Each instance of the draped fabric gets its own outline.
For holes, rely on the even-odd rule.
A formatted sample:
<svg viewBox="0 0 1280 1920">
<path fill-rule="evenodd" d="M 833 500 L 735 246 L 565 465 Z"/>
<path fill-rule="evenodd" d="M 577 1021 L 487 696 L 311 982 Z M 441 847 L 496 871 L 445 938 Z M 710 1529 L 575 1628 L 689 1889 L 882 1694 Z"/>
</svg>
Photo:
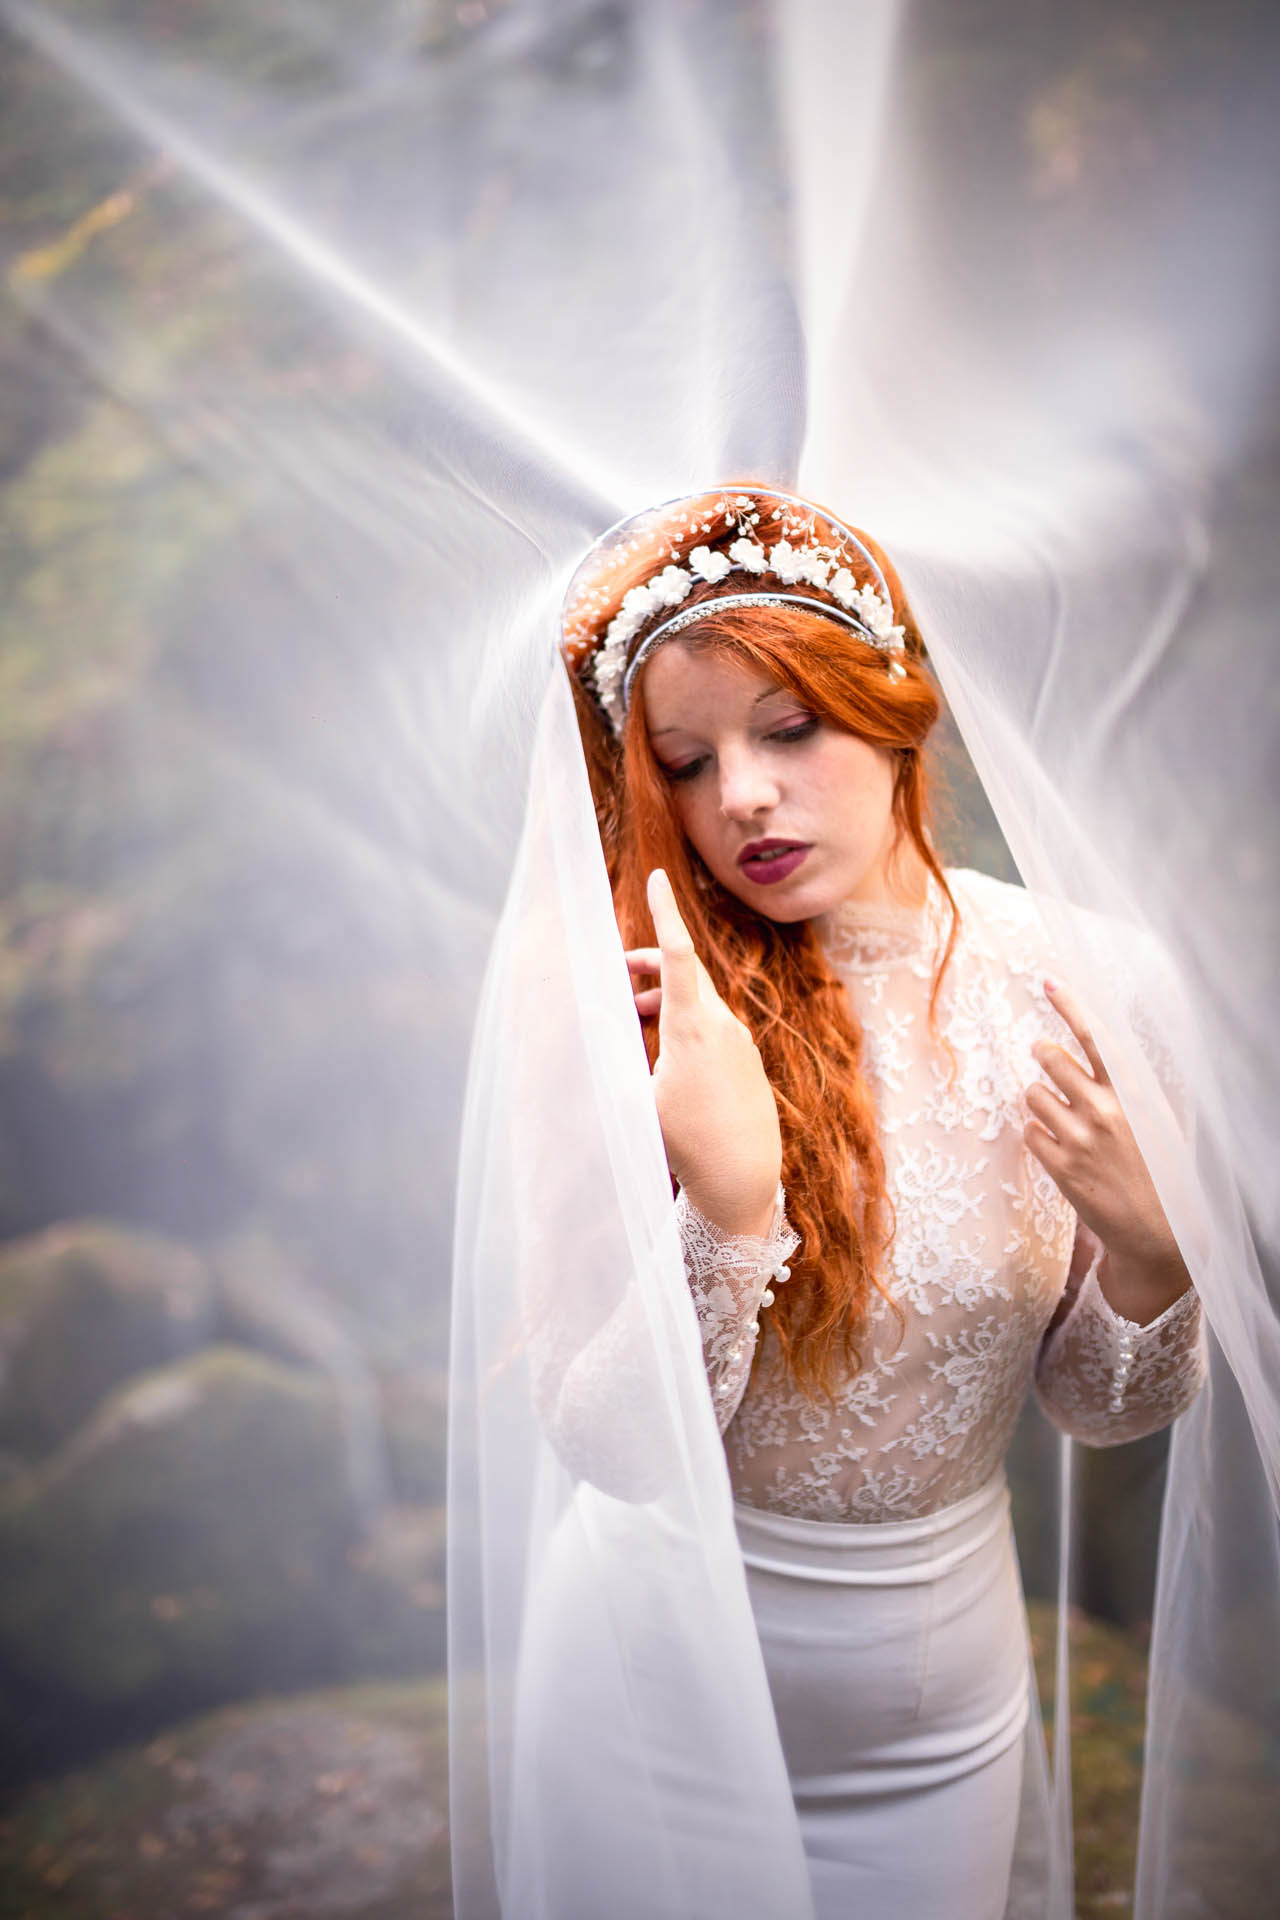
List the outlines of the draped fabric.
<svg viewBox="0 0 1280 1920">
<path fill-rule="evenodd" d="M 421 1049 L 421 1152 L 436 1200 L 387 1222 L 388 1243 L 415 1248 L 424 1315 L 441 1297 L 456 1165 L 450 1559 L 456 1911 L 477 1915 L 803 1916 L 804 1865 L 733 1529 L 729 1488 L 567 688 L 555 654 L 560 593 L 587 544 L 620 514 L 731 477 L 796 489 L 876 533 L 902 572 L 942 688 L 1063 972 L 1085 1001 L 1211 1326 L 1211 1383 L 1176 1428 L 1163 1521 L 1136 1911 L 1142 1920 L 1269 1910 L 1280 1728 L 1280 1227 L 1274 1170 L 1280 1054 L 1269 992 L 1277 947 L 1275 617 L 1277 24 L 1266 6 L 1137 0 L 1072 9 L 998 1 L 514 0 L 463 6 L 256 0 L 239 7 L 9 4 L 2 16 L 50 209 L 13 238 L 7 350 L 21 377 L 59 382 L 87 419 L 59 594 L 25 592 L 24 554 L 51 551 L 39 504 L 64 480 L 42 467 L 26 494 L 10 634 L 160 662 L 132 744 L 142 771 L 201 754 L 204 808 L 298 852 L 341 942 L 395 952 L 430 978 L 438 1028 Z M 1070 1912 L 1062 1846 L 1020 1886 L 1025 1912 Z M 126 544 L 124 577 L 95 563 L 94 533 Z M 354 1046 L 348 1097 L 379 1098 Z"/>
</svg>

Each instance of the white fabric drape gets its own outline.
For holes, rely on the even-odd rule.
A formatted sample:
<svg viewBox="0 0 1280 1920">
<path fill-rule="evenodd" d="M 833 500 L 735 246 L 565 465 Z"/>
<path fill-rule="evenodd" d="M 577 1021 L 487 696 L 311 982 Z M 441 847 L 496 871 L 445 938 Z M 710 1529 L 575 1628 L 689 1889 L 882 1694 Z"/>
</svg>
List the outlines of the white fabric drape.
<svg viewBox="0 0 1280 1920">
<path fill-rule="evenodd" d="M 467 1118 L 457 1254 L 451 1502 L 455 1518 L 451 1626 L 455 1757 L 470 1755 L 482 1713 L 488 1766 L 477 1775 L 455 1766 L 453 1817 L 462 1848 L 458 1909 L 539 1915 L 802 1914 L 808 1909 L 803 1859 L 734 1534 L 730 1494 L 672 1213 L 670 1187 L 625 970 L 620 971 L 608 891 L 567 685 L 557 672 L 542 714 L 525 835 L 482 1001 Z M 485 1822 L 486 1773 L 498 1900 L 473 1877 L 468 1847 Z M 557 1088 L 555 1124 L 526 1124 L 551 1086 Z"/>
<path fill-rule="evenodd" d="M 101 218 L 58 255 L 10 276 L 19 308 L 149 444 L 146 488 L 109 462 L 82 477 L 96 514 L 139 558 L 129 579 L 68 583 L 62 617 L 125 626 L 163 579 L 167 628 L 240 665 L 247 711 L 271 660 L 321 657 L 335 717 L 322 754 L 292 760 L 199 692 L 162 681 L 147 725 L 214 756 L 211 808 L 250 804 L 357 908 L 351 940 L 402 940 L 439 996 L 431 1158 L 458 1169 L 450 1561 L 458 1914 L 803 1915 L 803 1864 L 753 1631 L 637 1035 L 555 641 L 558 593 L 587 543 L 618 514 L 730 476 L 798 488 L 876 532 L 900 566 L 966 744 L 1072 983 L 1085 1001 L 1203 1298 L 1214 1338 L 1212 1385 L 1176 1432 L 1165 1512 L 1136 1914 L 1263 1913 L 1272 1894 L 1280 1667 L 1277 1117 L 1274 609 L 1280 601 L 1274 503 L 1276 56 L 1268 9 L 1128 1 L 1076 10 L 1011 4 L 529 0 L 462 8 L 259 1 L 149 24 L 125 0 L 94 7 L 5 5 L 11 44 L 48 101 L 31 165 L 99 184 Z M 216 569 L 173 564 L 175 499 L 221 543 Z M 473 1035 L 465 1121 L 454 1060 L 461 1032 Z"/>
</svg>

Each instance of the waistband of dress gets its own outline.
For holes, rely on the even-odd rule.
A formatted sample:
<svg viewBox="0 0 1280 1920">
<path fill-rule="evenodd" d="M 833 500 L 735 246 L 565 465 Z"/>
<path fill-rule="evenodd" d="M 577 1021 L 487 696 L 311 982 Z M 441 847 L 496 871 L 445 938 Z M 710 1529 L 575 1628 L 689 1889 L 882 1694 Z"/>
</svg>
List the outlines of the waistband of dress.
<svg viewBox="0 0 1280 1920">
<path fill-rule="evenodd" d="M 744 1562 L 760 1571 L 845 1584 L 910 1584 L 938 1577 L 1008 1534 L 1010 1505 L 1006 1477 L 1001 1467 L 979 1491 L 933 1513 L 898 1521 L 863 1523 L 817 1521 L 734 1504 L 734 1517 Z"/>
</svg>

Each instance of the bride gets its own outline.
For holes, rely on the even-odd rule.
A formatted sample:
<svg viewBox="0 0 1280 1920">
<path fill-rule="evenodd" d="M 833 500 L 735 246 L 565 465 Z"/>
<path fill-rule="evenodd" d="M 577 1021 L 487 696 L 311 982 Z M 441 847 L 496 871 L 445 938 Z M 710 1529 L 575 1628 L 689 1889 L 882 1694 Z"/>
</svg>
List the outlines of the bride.
<svg viewBox="0 0 1280 1920">
<path fill-rule="evenodd" d="M 593 548 L 571 587 L 563 633 L 615 903 L 644 1032 L 710 1392 L 728 1460 L 737 1533 L 818 1914 L 992 1920 L 1006 1910 L 1032 1735 L 1026 1630 L 1002 1461 L 1029 1389 L 1060 1429 L 1093 1446 L 1127 1441 L 1168 1424 L 1194 1397 L 1205 1370 L 1198 1300 L 1079 1003 L 1054 972 L 1034 903 L 1022 889 L 940 863 L 932 845 L 923 750 L 940 703 L 895 570 L 872 541 L 804 500 L 751 487 L 685 498 L 625 523 Z"/>
</svg>

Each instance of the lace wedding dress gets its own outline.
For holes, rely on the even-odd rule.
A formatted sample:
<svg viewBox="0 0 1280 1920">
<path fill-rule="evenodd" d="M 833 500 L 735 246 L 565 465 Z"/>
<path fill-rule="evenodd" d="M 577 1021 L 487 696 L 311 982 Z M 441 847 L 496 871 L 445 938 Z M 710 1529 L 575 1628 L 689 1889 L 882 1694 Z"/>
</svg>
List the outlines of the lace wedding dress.
<svg viewBox="0 0 1280 1920">
<path fill-rule="evenodd" d="M 874 1295 L 861 1369 L 838 1389 L 833 1406 L 812 1402 L 787 1382 L 768 1330 L 768 1308 L 796 1243 L 781 1217 L 772 1240 L 728 1239 L 680 1196 L 681 1238 L 736 1497 L 751 1506 L 813 1519 L 878 1522 L 932 1513 L 984 1486 L 1003 1458 L 1026 1393 L 1032 1385 L 1053 1422 L 1082 1442 L 1106 1445 L 1133 1439 L 1167 1425 L 1194 1397 L 1205 1368 L 1199 1306 L 1192 1290 L 1146 1327 L 1124 1321 L 1107 1304 L 1073 1209 L 1023 1143 L 1024 1089 L 1042 1075 L 1030 1049 L 1042 1037 L 1080 1051 L 1042 989 L 1051 961 L 1032 901 L 1023 890 L 970 870 L 947 873 L 962 919 L 939 999 L 936 1037 L 929 1032 L 927 1003 L 950 912 L 938 888 L 923 909 L 848 903 L 820 923 L 824 945 L 849 991 L 865 1035 L 864 1067 L 876 1101 L 895 1225 L 890 1288 L 904 1321 L 882 1295 Z M 1068 1285 L 1073 1298 L 1064 1319 L 1048 1332 Z"/>
<path fill-rule="evenodd" d="M 930 1033 L 927 1005 L 951 910 L 936 885 L 920 910 L 849 904 L 820 922 L 822 939 L 861 1020 L 895 1218 L 887 1299 L 874 1295 L 859 1369 L 838 1386 L 832 1402 L 808 1400 L 786 1377 L 768 1315 L 798 1241 L 786 1226 L 782 1194 L 769 1239 L 729 1239 L 679 1197 L 682 1245 L 735 1496 L 739 1538 L 820 1917 L 851 1912 L 993 1920 L 1005 1914 L 1025 1793 L 1022 1737 L 1031 1726 L 1025 1623 L 1001 1463 L 1029 1389 L 1060 1428 L 1086 1444 L 1115 1444 L 1166 1426 L 1194 1397 L 1206 1369 L 1199 1303 L 1191 1289 L 1152 1324 L 1135 1326 L 1112 1311 L 1098 1284 L 1099 1248 L 1023 1141 L 1024 1089 L 1040 1073 L 1030 1049 L 1042 1037 L 1079 1049 L 1042 989 L 1051 958 L 1030 896 L 974 871 L 947 874 L 962 920 Z"/>
</svg>

